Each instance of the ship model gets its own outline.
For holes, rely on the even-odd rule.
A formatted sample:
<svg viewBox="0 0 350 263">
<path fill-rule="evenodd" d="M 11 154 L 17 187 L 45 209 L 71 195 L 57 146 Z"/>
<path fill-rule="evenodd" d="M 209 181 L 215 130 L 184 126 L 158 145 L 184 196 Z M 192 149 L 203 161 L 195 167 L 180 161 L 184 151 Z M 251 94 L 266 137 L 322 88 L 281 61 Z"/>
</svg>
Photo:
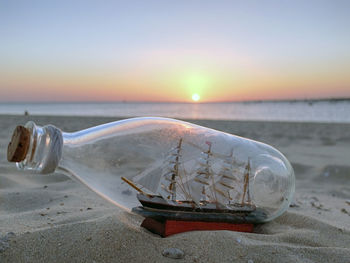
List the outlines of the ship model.
<svg viewBox="0 0 350 263">
<path fill-rule="evenodd" d="M 156 194 L 145 191 L 142 185 L 123 177 L 121 179 L 138 191 L 137 197 L 142 206 L 134 208 L 133 211 L 146 217 L 151 217 L 158 220 L 170 219 L 179 220 L 190 220 L 213 221 L 243 223 L 250 223 L 255 221 L 256 217 L 265 216 L 252 202 L 249 187 L 249 181 L 251 170 L 250 160 L 248 159 L 246 163 L 239 163 L 235 161 L 232 149 L 230 155 L 225 158 L 222 162 L 220 171 L 215 173 L 212 168 L 213 155 L 212 150 L 212 143 L 207 141 L 207 150 L 201 151 L 201 156 L 197 161 L 197 167 L 194 172 L 190 175 L 182 168 L 182 152 L 183 140 L 181 137 L 178 142 L 177 146 L 170 150 L 168 154 L 158 188 Z"/>
</svg>

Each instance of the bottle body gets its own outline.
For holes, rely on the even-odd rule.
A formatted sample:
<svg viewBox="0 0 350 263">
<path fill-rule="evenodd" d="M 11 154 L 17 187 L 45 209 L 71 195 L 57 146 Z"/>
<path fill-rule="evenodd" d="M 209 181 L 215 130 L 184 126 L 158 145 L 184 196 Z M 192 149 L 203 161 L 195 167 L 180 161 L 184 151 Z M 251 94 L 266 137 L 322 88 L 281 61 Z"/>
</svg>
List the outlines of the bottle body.
<svg viewBox="0 0 350 263">
<path fill-rule="evenodd" d="M 238 207 L 250 209 L 258 208 L 264 211 L 264 217 L 256 218 L 256 222 L 265 222 L 277 217 L 287 209 L 294 193 L 295 182 L 293 170 L 287 159 L 278 151 L 272 147 L 262 143 L 181 121 L 164 118 L 135 118 L 102 125 L 74 133 L 67 133 L 48 127 L 38 128 L 32 122 L 26 125 L 38 138 L 35 147 L 33 142 L 26 159 L 17 165 L 22 169 L 32 169 L 42 172 L 50 172 L 55 169 L 60 170 L 80 181 L 94 191 L 113 203 L 126 209 L 130 209 L 140 205 L 136 196 L 138 192 L 126 182 L 132 182 L 141 191 L 147 195 L 158 195 L 170 204 L 190 202 L 198 208 L 204 210 L 210 204 L 215 204 L 216 210 L 229 211 Z M 41 164 L 36 160 L 36 166 L 31 166 L 31 161 L 38 159 L 45 159 Z"/>
</svg>

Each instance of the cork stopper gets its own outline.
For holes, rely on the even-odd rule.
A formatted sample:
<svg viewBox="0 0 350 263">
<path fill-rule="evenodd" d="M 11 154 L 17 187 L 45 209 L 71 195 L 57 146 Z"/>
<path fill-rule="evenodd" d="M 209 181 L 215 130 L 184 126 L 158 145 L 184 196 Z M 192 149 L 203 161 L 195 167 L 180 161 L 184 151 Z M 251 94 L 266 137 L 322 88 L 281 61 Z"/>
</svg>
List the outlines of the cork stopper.
<svg viewBox="0 0 350 263">
<path fill-rule="evenodd" d="M 27 154 L 30 142 L 30 131 L 23 126 L 17 126 L 14 131 L 12 137 L 12 138 L 8 146 L 7 157 L 8 161 L 11 162 L 20 162 L 24 160 Z"/>
</svg>

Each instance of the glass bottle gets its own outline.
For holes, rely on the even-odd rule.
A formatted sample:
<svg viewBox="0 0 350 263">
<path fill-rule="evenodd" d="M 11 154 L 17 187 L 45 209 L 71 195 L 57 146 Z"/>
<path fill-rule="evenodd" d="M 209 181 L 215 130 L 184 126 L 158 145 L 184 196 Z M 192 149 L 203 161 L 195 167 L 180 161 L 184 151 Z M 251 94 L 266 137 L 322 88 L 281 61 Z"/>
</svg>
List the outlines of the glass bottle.
<svg viewBox="0 0 350 263">
<path fill-rule="evenodd" d="M 104 198 L 118 206 L 130 210 L 142 204 L 147 207 L 152 207 L 156 203 L 155 209 L 176 210 L 205 214 L 205 213 L 242 214 L 247 221 L 255 223 L 270 221 L 285 212 L 292 200 L 295 186 L 294 172 L 288 160 L 277 150 L 266 144 L 182 121 L 167 118 L 143 117 L 122 120 L 71 133 L 64 132 L 52 125 L 41 127 L 32 122 L 17 127 L 8 148 L 8 160 L 15 163 L 20 170 L 31 170 L 38 173 L 62 172 L 81 182 Z"/>
</svg>

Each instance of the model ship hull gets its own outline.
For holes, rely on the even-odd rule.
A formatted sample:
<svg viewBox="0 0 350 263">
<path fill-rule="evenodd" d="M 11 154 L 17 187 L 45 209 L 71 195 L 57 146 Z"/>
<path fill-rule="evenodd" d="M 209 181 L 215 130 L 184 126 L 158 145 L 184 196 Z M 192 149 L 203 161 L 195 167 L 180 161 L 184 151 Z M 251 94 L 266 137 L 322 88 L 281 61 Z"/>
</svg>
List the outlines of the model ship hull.
<svg viewBox="0 0 350 263">
<path fill-rule="evenodd" d="M 217 204 L 204 201 L 201 203 L 200 207 L 192 201 L 172 201 L 168 202 L 160 196 L 156 195 L 150 195 L 138 194 L 137 197 L 140 202 L 143 206 L 143 207 L 162 210 L 179 211 L 189 212 L 212 213 L 248 213 L 253 212 L 256 208 L 252 205 L 247 205 L 233 204 L 228 208 L 226 208 Z"/>
<path fill-rule="evenodd" d="M 239 223 L 254 223 L 258 221 L 263 221 L 267 214 L 262 210 L 254 206 L 248 207 L 249 206 L 236 207 L 236 209 L 220 209 L 216 208 L 215 204 L 202 204 L 202 208 L 194 207 L 194 203 L 189 201 L 180 203 L 168 204 L 161 196 L 153 195 L 148 196 L 143 194 L 138 194 L 138 198 L 142 205 L 133 209 L 132 211 L 146 218 L 152 218 L 159 221 L 171 220 L 190 221 L 216 222 Z"/>
</svg>

